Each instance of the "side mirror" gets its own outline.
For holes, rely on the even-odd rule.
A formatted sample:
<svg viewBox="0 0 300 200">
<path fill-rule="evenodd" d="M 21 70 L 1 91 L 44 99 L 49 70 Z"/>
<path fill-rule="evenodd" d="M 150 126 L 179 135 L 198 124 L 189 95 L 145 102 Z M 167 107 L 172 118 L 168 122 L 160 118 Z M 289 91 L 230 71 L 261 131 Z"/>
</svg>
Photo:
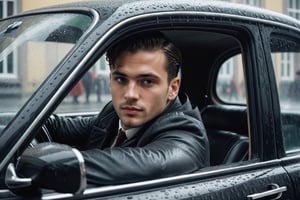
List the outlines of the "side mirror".
<svg viewBox="0 0 300 200">
<path fill-rule="evenodd" d="M 66 145 L 54 143 L 40 143 L 33 147 L 27 148 L 18 160 L 15 167 L 13 163 L 10 163 L 6 171 L 5 181 L 8 188 L 15 193 L 23 195 L 36 194 L 41 188 L 52 189 L 58 192 L 67 193 L 72 193 L 76 195 L 83 193 L 86 187 L 86 175 L 84 161 L 82 154 L 78 150 Z"/>
</svg>

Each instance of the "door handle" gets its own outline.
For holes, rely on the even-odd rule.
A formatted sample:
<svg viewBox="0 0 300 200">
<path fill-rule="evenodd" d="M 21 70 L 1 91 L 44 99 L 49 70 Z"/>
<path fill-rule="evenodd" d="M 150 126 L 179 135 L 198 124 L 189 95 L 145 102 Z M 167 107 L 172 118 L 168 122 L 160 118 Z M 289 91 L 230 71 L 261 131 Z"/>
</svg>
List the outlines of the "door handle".
<svg viewBox="0 0 300 200">
<path fill-rule="evenodd" d="M 262 199 L 262 198 L 274 196 L 272 199 L 273 200 L 279 199 L 282 195 L 283 192 L 287 191 L 287 187 L 285 186 L 280 187 L 279 185 L 275 184 L 270 184 L 269 186 L 271 189 L 267 191 L 259 193 L 251 194 L 252 195 L 247 195 L 247 197 L 249 200 Z"/>
</svg>

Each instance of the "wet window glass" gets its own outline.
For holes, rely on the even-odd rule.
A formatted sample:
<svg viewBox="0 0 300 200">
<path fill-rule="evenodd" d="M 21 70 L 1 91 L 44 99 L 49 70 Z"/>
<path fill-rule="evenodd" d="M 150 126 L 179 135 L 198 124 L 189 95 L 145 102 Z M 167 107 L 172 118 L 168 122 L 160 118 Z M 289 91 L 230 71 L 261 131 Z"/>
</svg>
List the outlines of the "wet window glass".
<svg viewBox="0 0 300 200">
<path fill-rule="evenodd" d="M 98 60 L 92 67 L 89 71 L 85 73 L 83 77 L 79 80 L 64 99 L 63 101 L 56 110 L 55 113 L 59 114 L 84 113 L 97 113 L 102 110 L 102 109 L 111 99 L 111 95 L 109 87 L 109 74 L 110 72 L 108 63 L 106 59 L 106 55 L 102 55 Z"/>
<path fill-rule="evenodd" d="M 242 58 L 240 54 L 227 59 L 222 65 L 218 73 L 216 85 L 216 94 L 219 100 L 229 104 L 246 104 L 245 82 L 243 72 L 243 67 Z"/>
<path fill-rule="evenodd" d="M 89 27 L 93 20 L 88 16 L 81 14 L 69 13 L 67 14 L 53 14 L 29 16 L 21 18 L 15 18 L 0 22 L 0 112 L 0 134 L 10 120 L 41 84 L 48 75 L 67 54 L 78 40 Z"/>
<path fill-rule="evenodd" d="M 279 93 L 281 112 L 283 138 L 286 152 L 288 153 L 298 151 L 300 151 L 300 64 L 300 46 L 299 39 L 293 39 L 278 35 L 273 35 L 271 39 L 272 59 L 277 81 L 278 95 Z"/>
</svg>

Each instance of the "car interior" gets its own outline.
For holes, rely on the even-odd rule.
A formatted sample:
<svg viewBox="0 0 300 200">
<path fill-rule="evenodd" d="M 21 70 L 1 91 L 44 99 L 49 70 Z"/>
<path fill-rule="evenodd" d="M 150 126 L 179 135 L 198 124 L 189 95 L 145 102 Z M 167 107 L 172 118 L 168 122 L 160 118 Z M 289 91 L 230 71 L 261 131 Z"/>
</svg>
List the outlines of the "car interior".
<svg viewBox="0 0 300 200">
<path fill-rule="evenodd" d="M 249 145 L 247 115 L 247 109 L 246 102 L 239 103 L 227 101 L 223 102 L 217 91 L 213 90 L 216 88 L 216 81 L 220 68 L 225 61 L 241 51 L 240 43 L 232 35 L 206 31 L 165 31 L 164 33 L 175 42 L 180 49 L 183 55 L 182 80 L 181 90 L 187 93 L 193 103 L 201 110 L 202 119 L 206 128 L 207 133 L 210 144 L 210 151 L 211 165 L 227 164 L 247 160 L 249 156 Z"/>
</svg>

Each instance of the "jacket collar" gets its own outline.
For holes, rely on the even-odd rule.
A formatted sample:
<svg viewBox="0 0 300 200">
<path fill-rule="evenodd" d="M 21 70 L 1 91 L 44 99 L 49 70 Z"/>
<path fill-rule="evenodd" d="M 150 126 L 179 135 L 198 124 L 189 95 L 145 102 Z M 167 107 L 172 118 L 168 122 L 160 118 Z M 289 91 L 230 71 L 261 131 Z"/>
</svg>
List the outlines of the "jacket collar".
<svg viewBox="0 0 300 200">
<path fill-rule="evenodd" d="M 126 130 L 122 128 L 120 119 L 119 121 L 119 129 L 121 128 L 125 133 L 128 140 L 132 139 L 138 132 L 141 128 L 142 127 L 131 128 Z"/>
</svg>

